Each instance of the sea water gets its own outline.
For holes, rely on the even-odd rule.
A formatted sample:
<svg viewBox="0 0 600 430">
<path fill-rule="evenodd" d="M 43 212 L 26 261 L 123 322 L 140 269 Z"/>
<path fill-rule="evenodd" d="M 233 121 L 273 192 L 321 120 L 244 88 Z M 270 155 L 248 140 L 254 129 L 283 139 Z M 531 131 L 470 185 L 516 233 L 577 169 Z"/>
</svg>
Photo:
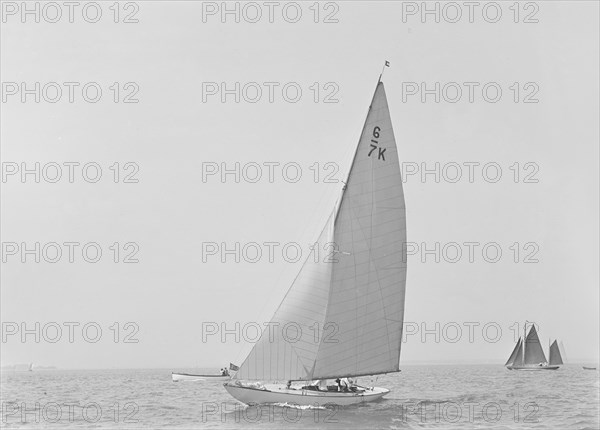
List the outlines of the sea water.
<svg viewBox="0 0 600 430">
<path fill-rule="evenodd" d="M 198 381 L 172 382 L 170 369 L 144 370 L 50 370 L 27 372 L 4 371 L 1 376 L 2 428 L 122 428 L 126 429 L 159 428 L 322 429 L 365 428 L 390 429 L 439 429 L 478 428 L 511 429 L 599 429 L 599 373 L 574 365 L 567 365 L 556 371 L 523 372 L 506 370 L 502 365 L 424 365 L 402 367 L 402 372 L 371 378 L 359 378 L 359 384 L 367 386 L 375 385 L 391 389 L 391 393 L 380 401 L 342 408 L 328 407 L 297 407 L 293 405 L 245 406 L 234 400 L 224 389 L 221 381 Z M 175 369 L 179 371 L 213 373 L 215 369 Z"/>
</svg>

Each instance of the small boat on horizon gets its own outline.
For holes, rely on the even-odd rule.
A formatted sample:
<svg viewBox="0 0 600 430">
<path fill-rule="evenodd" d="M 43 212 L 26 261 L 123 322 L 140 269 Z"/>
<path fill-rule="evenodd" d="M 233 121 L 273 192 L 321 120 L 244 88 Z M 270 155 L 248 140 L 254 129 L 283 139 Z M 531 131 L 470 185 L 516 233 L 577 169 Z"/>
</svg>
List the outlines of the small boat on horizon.
<svg viewBox="0 0 600 430">
<path fill-rule="evenodd" d="M 3 371 L 11 371 L 22 372 L 26 371 L 31 372 L 33 371 L 33 363 L 23 364 L 24 363 L 20 363 L 18 364 L 2 366 L 1 369 Z"/>
<path fill-rule="evenodd" d="M 534 324 L 533 323 L 528 335 L 520 337 L 508 360 L 505 365 L 510 370 L 526 370 L 530 371 L 549 370 L 557 370 L 563 362 L 557 340 L 552 343 L 549 348 L 549 360 L 547 361 L 543 350 Z"/>
<path fill-rule="evenodd" d="M 220 369 L 221 373 L 219 374 L 195 374 L 176 372 L 172 372 L 172 382 L 189 381 L 200 381 L 205 380 L 214 381 L 229 380 L 232 376 L 229 372 L 229 370 L 236 371 L 240 368 L 230 362 L 229 369 L 226 367 Z"/>
</svg>

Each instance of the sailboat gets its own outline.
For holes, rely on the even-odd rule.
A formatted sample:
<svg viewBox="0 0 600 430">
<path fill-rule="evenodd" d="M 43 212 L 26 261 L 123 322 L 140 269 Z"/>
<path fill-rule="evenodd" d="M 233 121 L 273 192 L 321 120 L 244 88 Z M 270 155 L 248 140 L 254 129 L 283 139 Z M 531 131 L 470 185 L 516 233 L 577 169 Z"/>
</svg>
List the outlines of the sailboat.
<svg viewBox="0 0 600 430">
<path fill-rule="evenodd" d="M 186 373 L 172 372 L 172 382 L 189 381 L 206 381 L 204 380 L 213 381 L 218 381 L 231 379 L 229 374 L 223 375 L 225 374 L 192 374 Z"/>
<path fill-rule="evenodd" d="M 343 388 L 338 379 L 398 372 L 403 324 L 406 277 L 406 262 L 404 250 L 406 239 L 405 203 L 397 150 L 384 85 L 379 77 L 345 185 L 317 240 L 318 244 L 333 243 L 336 248 L 329 260 L 307 258 L 267 327 L 276 327 L 276 330 L 265 330 L 233 378 L 223 386 L 234 397 L 245 404 L 282 403 L 302 405 L 348 405 L 378 400 L 390 392 L 385 388 L 361 386 L 355 383 Z M 293 336 L 286 332 L 286 327 L 296 328 Z M 336 380 L 338 385 L 327 385 L 327 380 Z M 319 336 L 315 336 L 315 327 L 320 330 Z"/>
<path fill-rule="evenodd" d="M 557 340 L 550 344 L 549 351 L 549 361 L 547 361 L 543 350 L 534 324 L 533 323 L 527 336 L 520 337 L 508 360 L 505 365 L 510 370 L 557 370 L 563 363 Z"/>
<path fill-rule="evenodd" d="M 216 374 L 195 374 L 176 372 L 172 372 L 172 382 L 189 381 L 219 381 L 231 379 L 231 375 L 228 370 L 236 371 L 240 368 L 232 363 L 229 364 L 229 369 L 226 367 L 220 369 L 220 373 Z"/>
</svg>

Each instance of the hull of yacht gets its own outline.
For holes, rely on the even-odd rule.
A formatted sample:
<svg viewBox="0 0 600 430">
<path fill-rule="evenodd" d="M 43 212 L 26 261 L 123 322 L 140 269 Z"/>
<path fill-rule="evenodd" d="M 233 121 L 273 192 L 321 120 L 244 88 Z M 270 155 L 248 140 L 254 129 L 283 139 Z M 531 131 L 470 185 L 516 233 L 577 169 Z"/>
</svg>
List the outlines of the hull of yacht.
<svg viewBox="0 0 600 430">
<path fill-rule="evenodd" d="M 560 366 L 507 366 L 507 369 L 511 370 L 530 371 L 553 370 L 556 370 L 560 368 Z"/>
<path fill-rule="evenodd" d="M 236 399 L 245 404 L 283 404 L 303 406 L 324 406 L 329 405 L 346 406 L 379 400 L 391 391 L 387 389 L 378 387 L 369 388 L 356 392 L 321 391 L 287 388 L 283 385 L 269 384 L 258 388 L 226 383 L 224 385 L 227 391 Z"/>
</svg>

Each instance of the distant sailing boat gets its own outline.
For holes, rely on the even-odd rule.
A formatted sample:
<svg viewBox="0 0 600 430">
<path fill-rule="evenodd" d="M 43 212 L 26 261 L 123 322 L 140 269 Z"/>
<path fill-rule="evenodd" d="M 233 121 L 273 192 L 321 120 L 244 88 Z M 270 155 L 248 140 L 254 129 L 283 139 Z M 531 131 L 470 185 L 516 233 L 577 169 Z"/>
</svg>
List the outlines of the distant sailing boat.
<svg viewBox="0 0 600 430">
<path fill-rule="evenodd" d="M 350 382 L 346 389 L 338 379 L 398 372 L 403 324 L 406 277 L 406 263 L 403 251 L 406 241 L 405 205 L 397 150 L 385 90 L 380 76 L 367 116 L 342 195 L 319 236 L 318 244 L 333 243 L 336 248 L 330 261 L 308 257 L 271 320 L 273 330 L 265 330 L 232 380 L 223 385 L 232 396 L 246 404 L 273 403 L 287 403 L 301 405 L 329 404 L 348 405 L 376 400 L 390 392 L 387 388 L 363 387 Z M 339 385 L 327 386 L 326 379 L 336 379 Z M 302 386 L 294 387 L 291 381 L 302 381 Z M 296 328 L 286 335 L 285 326 Z M 315 328 L 321 332 L 315 336 Z"/>
<path fill-rule="evenodd" d="M 176 372 L 172 372 L 172 382 L 189 381 L 218 381 L 230 379 L 230 374 L 193 374 Z"/>
<path fill-rule="evenodd" d="M 557 370 L 563 363 L 557 340 L 552 343 L 549 348 L 549 361 L 547 361 L 543 350 L 534 324 L 533 323 L 527 336 L 520 337 L 513 351 L 505 365 L 510 370 Z"/>
<path fill-rule="evenodd" d="M 235 371 L 239 369 L 237 366 L 232 363 L 229 364 L 229 369 L 226 367 L 220 369 L 221 373 L 217 374 L 195 374 L 176 372 L 172 372 L 172 382 L 189 381 L 216 381 L 227 380 L 231 378 L 229 370 Z"/>
</svg>

